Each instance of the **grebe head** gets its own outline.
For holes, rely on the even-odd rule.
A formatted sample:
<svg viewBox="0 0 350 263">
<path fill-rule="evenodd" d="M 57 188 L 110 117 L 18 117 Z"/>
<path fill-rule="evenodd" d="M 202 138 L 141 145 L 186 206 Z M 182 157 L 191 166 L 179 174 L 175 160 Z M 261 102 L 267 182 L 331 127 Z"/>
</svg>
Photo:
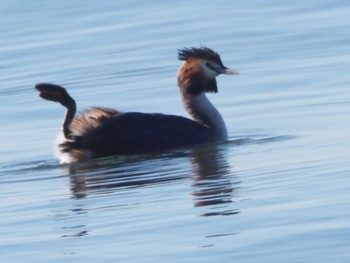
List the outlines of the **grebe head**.
<svg viewBox="0 0 350 263">
<path fill-rule="evenodd" d="M 212 50 L 206 47 L 202 47 L 198 48 L 193 47 L 191 48 L 185 48 L 181 50 L 178 50 L 178 59 L 184 61 L 179 70 L 178 75 L 178 81 L 180 89 L 186 90 L 191 94 L 197 95 L 203 92 L 217 92 L 217 87 L 215 78 L 221 74 L 234 75 L 239 74 L 238 71 L 225 67 L 222 62 L 219 54 Z"/>
<path fill-rule="evenodd" d="M 211 79 L 216 77 L 220 74 L 224 74 L 233 75 L 239 74 L 238 71 L 225 67 L 222 62 L 219 54 L 212 50 L 206 47 L 196 48 L 185 48 L 179 51 L 178 56 L 179 60 L 183 60 L 188 63 L 191 63 L 197 66 L 197 69 L 200 70 L 204 77 Z"/>
</svg>

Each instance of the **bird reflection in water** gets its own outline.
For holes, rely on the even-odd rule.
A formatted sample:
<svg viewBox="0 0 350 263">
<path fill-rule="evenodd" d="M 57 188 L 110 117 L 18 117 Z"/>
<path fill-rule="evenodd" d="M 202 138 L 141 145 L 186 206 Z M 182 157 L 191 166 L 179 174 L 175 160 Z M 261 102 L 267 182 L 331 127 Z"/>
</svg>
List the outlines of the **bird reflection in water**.
<svg viewBox="0 0 350 263">
<path fill-rule="evenodd" d="M 212 211 L 201 214 L 201 216 L 233 215 L 239 213 L 239 211 L 235 209 L 228 209 L 231 207 L 230 203 L 233 203 L 233 197 L 235 192 L 239 187 L 239 181 L 233 182 L 232 181 L 235 177 L 231 170 L 231 168 L 225 157 L 225 150 L 223 146 L 221 150 L 219 150 L 220 145 L 209 145 L 208 147 L 196 148 L 191 156 L 191 160 L 193 175 L 193 181 L 192 188 L 193 186 L 194 207 L 207 207 Z"/>
<path fill-rule="evenodd" d="M 170 155 L 155 155 L 143 157 L 128 157 L 126 161 L 120 161 L 119 157 L 115 158 L 97 159 L 83 163 L 70 164 L 69 167 L 71 190 L 73 198 L 80 199 L 92 194 L 105 194 L 119 190 L 136 188 L 148 185 L 155 184 L 167 183 L 185 178 L 185 176 L 174 173 L 172 167 L 172 162 L 173 158 L 183 158 L 187 155 L 180 153 L 174 153 Z"/>
<path fill-rule="evenodd" d="M 195 207 L 210 209 L 200 216 L 233 215 L 240 212 L 232 207 L 233 199 L 235 191 L 239 188 L 239 181 L 234 181 L 236 177 L 231 167 L 226 158 L 227 144 L 211 144 L 203 146 L 195 147 L 189 150 L 178 152 L 174 152 L 170 155 L 162 155 L 148 156 L 143 159 L 141 157 L 122 162 L 112 158 L 104 159 L 98 159 L 84 163 L 76 163 L 69 166 L 71 189 L 73 197 L 77 199 L 83 198 L 90 194 L 103 194 L 119 190 L 141 187 L 152 184 L 170 183 L 172 181 L 182 180 L 192 178 L 192 194 Z M 185 163 L 191 164 L 185 171 L 190 170 L 190 176 L 183 172 Z M 182 168 L 177 172 L 175 163 Z"/>
<path fill-rule="evenodd" d="M 143 187 L 162 184 L 166 185 L 174 181 L 182 181 L 187 184 L 191 179 L 193 206 L 195 211 L 200 217 L 217 216 L 226 216 L 238 214 L 239 210 L 233 207 L 235 203 L 234 200 L 240 183 L 232 170 L 231 164 L 227 160 L 228 144 L 214 144 L 197 147 L 168 155 L 140 157 L 132 160 L 122 161 L 111 158 L 105 159 L 97 159 L 84 163 L 77 163 L 66 166 L 62 169 L 68 169 L 70 181 L 71 198 L 76 200 L 70 208 L 56 209 L 50 213 L 56 223 L 55 231 L 62 238 L 82 237 L 90 234 L 89 223 L 89 208 L 84 198 L 90 195 L 98 195 L 119 192 L 121 194 L 130 193 L 130 190 L 138 189 Z M 125 206 L 130 204 L 122 204 L 118 203 L 111 206 Z"/>
</svg>

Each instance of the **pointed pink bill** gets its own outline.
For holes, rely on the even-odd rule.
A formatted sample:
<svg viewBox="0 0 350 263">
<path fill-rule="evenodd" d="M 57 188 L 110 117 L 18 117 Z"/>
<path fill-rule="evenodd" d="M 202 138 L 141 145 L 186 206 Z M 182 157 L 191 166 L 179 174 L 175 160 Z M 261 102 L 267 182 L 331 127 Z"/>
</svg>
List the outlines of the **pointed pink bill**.
<svg viewBox="0 0 350 263">
<path fill-rule="evenodd" d="M 239 72 L 233 69 L 227 68 L 226 67 L 222 69 L 220 73 L 222 74 L 233 75 L 238 75 L 239 73 Z"/>
</svg>

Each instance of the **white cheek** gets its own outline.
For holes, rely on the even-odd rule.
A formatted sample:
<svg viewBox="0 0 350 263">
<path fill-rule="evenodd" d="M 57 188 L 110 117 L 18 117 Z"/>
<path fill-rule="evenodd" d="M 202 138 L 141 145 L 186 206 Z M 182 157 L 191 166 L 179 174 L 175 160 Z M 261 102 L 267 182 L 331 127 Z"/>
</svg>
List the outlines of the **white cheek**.
<svg viewBox="0 0 350 263">
<path fill-rule="evenodd" d="M 205 66 L 204 62 L 202 65 L 201 63 L 201 67 L 204 73 L 207 77 L 212 79 L 213 78 L 217 77 L 219 75 L 216 71 L 212 70 L 206 66 Z"/>
</svg>

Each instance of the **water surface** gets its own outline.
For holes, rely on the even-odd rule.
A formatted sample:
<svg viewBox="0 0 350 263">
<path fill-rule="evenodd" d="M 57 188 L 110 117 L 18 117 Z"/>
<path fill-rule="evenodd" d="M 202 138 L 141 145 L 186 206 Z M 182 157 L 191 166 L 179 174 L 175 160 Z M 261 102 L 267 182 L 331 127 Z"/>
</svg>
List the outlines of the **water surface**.
<svg viewBox="0 0 350 263">
<path fill-rule="evenodd" d="M 1 5 L 0 87 L 1 109 L 0 152 L 0 232 L 0 262 L 345 262 L 349 262 L 350 211 L 349 207 L 350 167 L 350 111 L 349 72 L 350 51 L 348 30 L 350 5 L 347 1 L 275 1 L 178 1 L 173 3 L 160 1 L 104 1 L 100 3 L 88 3 L 81 1 L 5 1 Z M 228 143 L 185 149 L 159 154 L 123 159 L 114 157 L 71 165 L 60 165 L 53 157 L 52 146 L 64 113 L 61 106 L 41 100 L 33 88 L 37 82 L 51 82 L 65 86 L 77 101 L 80 110 L 92 105 L 116 107 L 124 111 L 158 112 L 184 115 L 176 86 L 176 72 L 180 63 L 176 58 L 177 49 L 203 44 L 219 52 L 225 65 L 241 72 L 238 77 L 222 76 L 218 78 L 219 94 L 208 96 L 222 114 L 229 130 L 230 139 Z"/>
</svg>

